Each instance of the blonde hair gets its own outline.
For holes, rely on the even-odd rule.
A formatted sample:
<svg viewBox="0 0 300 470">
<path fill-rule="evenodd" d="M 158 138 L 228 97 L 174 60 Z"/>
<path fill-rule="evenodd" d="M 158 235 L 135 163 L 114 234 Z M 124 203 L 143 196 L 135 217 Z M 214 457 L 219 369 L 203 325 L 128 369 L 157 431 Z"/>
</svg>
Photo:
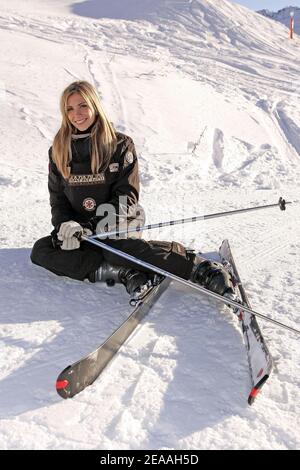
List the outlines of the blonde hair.
<svg viewBox="0 0 300 470">
<path fill-rule="evenodd" d="M 85 81 L 77 81 L 70 84 L 63 92 L 60 101 L 60 108 L 62 116 L 62 121 L 61 126 L 54 139 L 52 149 L 52 158 L 62 176 L 67 180 L 70 175 L 70 168 L 69 164 L 72 158 L 71 151 L 71 137 L 74 129 L 67 115 L 67 103 L 70 96 L 75 93 L 79 93 L 86 102 L 90 108 L 94 110 L 95 114 L 95 122 L 91 134 L 91 169 L 93 174 L 98 173 L 101 168 L 102 171 L 107 168 L 112 155 L 116 148 L 116 135 L 112 125 L 108 120 L 106 116 L 95 88 L 89 83 Z"/>
</svg>

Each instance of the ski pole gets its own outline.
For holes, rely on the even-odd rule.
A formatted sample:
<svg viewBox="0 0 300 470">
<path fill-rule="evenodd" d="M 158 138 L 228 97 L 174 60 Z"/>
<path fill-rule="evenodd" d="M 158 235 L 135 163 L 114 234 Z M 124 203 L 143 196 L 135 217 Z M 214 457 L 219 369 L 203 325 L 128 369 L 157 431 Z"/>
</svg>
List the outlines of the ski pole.
<svg viewBox="0 0 300 470">
<path fill-rule="evenodd" d="M 278 207 L 282 210 L 286 210 L 286 205 L 293 203 L 291 202 L 286 202 L 281 196 L 278 203 L 241 209 L 223 212 L 191 217 L 182 219 L 174 220 L 141 226 L 133 227 L 116 231 L 111 231 L 92 236 L 91 238 L 95 238 L 100 239 L 114 236 L 119 235 L 148 230 L 181 224 L 191 223 L 194 222 L 207 220 L 215 218 L 228 216 L 247 212 L 252 211 L 271 208 Z"/>
<path fill-rule="evenodd" d="M 225 297 L 224 297 L 190 281 L 184 279 L 163 269 L 162 269 L 151 264 L 110 246 L 98 240 L 82 235 L 79 240 L 88 242 L 114 254 L 126 259 L 131 262 L 162 275 L 187 286 L 204 294 L 210 297 L 218 300 L 227 305 L 238 308 L 239 311 L 242 310 L 279 326 L 300 335 L 300 331 L 273 319 L 268 316 L 255 311 L 240 303 Z"/>
</svg>

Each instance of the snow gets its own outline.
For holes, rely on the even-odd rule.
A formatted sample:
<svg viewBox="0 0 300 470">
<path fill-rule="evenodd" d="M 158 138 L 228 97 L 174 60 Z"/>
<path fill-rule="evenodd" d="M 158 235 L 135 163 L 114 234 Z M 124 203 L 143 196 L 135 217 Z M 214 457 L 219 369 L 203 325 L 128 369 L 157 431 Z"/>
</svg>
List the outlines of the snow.
<svg viewBox="0 0 300 470">
<path fill-rule="evenodd" d="M 1 198 L 0 303 L 1 318 L 0 335 L 0 445 L 1 449 L 300 449 L 299 405 L 300 350 L 298 337 L 259 319 L 259 324 L 277 366 L 252 408 L 247 405 L 250 383 L 245 349 L 237 321 L 228 309 L 173 283 L 102 375 L 93 385 L 71 400 L 61 401 L 53 387 L 59 371 L 100 344 L 131 312 L 123 286 L 113 288 L 62 278 L 31 264 L 29 257 L 33 242 L 51 231 L 47 176 L 47 151 L 60 124 L 59 97 L 66 85 L 77 79 L 87 79 L 98 87 L 107 113 L 118 129 L 132 135 L 139 153 L 142 184 L 141 201 L 147 212 L 147 223 L 277 202 L 280 195 L 294 202 L 284 213 L 274 209 L 144 233 L 146 238 L 174 239 L 214 257 L 222 239 L 228 237 L 253 308 L 299 330 L 300 263 L 299 184 L 300 175 L 299 38 L 288 41 L 285 27 L 241 6 L 222 0 L 138 0 L 91 1 L 51 0 L 11 0 L 0 5 L 0 39 L 2 46 L 0 77 Z"/>
</svg>

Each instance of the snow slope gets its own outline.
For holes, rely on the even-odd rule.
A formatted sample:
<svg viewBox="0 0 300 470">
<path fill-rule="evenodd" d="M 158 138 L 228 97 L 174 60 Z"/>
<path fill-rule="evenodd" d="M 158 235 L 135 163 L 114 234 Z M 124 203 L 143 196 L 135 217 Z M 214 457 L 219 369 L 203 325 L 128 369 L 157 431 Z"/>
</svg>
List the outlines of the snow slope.
<svg viewBox="0 0 300 470">
<path fill-rule="evenodd" d="M 298 202 L 300 173 L 299 40 L 287 41 L 285 27 L 243 7 L 224 0 L 168 0 L 61 1 L 14 0 L 0 4 L 0 38 L 3 49 L 0 71 L 1 133 L 0 216 L 2 221 L 0 259 L 1 362 L 0 367 L 0 447 L 4 449 L 247 449 L 299 449 L 299 377 L 300 351 L 298 338 L 267 323 L 259 322 L 276 364 L 276 370 L 252 408 L 245 404 L 250 385 L 246 355 L 236 320 L 228 310 L 173 283 L 97 383 L 70 401 L 60 401 L 53 386 L 60 370 L 102 342 L 129 313 L 128 300 L 121 285 L 111 289 L 61 278 L 30 264 L 29 255 L 33 242 L 51 231 L 47 186 L 47 150 L 60 123 L 58 103 L 62 89 L 76 79 L 89 79 L 99 90 L 106 110 L 117 128 L 133 136 L 140 156 L 142 187 L 141 199 L 151 222 L 276 202 L 280 196 Z M 222 239 L 228 237 L 254 308 L 299 329 L 300 247 L 299 204 L 295 203 L 284 213 L 272 210 L 146 233 L 145 238 L 176 239 L 213 257 Z"/>
</svg>

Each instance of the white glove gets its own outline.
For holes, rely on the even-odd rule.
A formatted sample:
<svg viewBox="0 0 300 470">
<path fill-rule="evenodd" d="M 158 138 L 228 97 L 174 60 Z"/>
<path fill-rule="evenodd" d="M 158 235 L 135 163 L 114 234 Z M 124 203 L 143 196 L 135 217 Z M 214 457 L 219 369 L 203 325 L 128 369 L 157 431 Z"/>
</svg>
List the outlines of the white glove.
<svg viewBox="0 0 300 470">
<path fill-rule="evenodd" d="M 74 250 L 79 248 L 80 246 L 80 241 L 73 235 L 77 233 L 83 234 L 83 230 L 82 226 L 78 223 L 74 221 L 70 220 L 61 224 L 57 237 L 63 242 L 61 246 L 62 251 L 63 250 Z"/>
</svg>

